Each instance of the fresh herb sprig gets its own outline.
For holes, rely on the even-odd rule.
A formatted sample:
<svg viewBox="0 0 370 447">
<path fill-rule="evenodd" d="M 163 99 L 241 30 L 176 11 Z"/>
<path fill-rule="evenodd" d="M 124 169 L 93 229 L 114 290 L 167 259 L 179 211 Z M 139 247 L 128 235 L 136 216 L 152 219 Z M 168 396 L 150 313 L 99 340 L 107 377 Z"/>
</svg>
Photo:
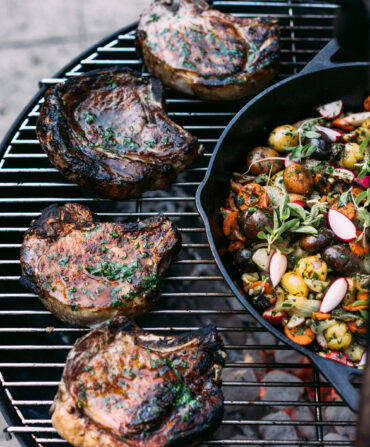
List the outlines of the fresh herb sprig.
<svg viewBox="0 0 370 447">
<path fill-rule="evenodd" d="M 323 215 L 319 204 L 315 204 L 311 209 L 310 212 L 305 211 L 304 208 L 299 205 L 294 203 L 290 203 L 290 199 L 288 194 L 286 194 L 279 208 L 280 209 L 273 208 L 273 228 L 266 226 L 266 232 L 260 231 L 257 235 L 259 239 L 266 240 L 268 247 L 268 252 L 271 252 L 272 245 L 280 239 L 285 232 L 302 233 L 316 235 L 317 231 L 314 225 L 320 224 Z"/>
<path fill-rule="evenodd" d="M 316 144 L 308 143 L 303 146 L 302 141 L 306 138 L 320 138 L 321 134 L 311 129 L 306 129 L 302 126 L 297 129 L 297 131 L 299 138 L 299 145 L 292 147 L 284 147 L 285 150 L 290 151 L 289 158 L 291 161 L 295 161 L 299 162 L 303 158 L 309 157 L 309 156 L 313 155 L 317 148 Z"/>
<path fill-rule="evenodd" d="M 356 212 L 362 216 L 363 220 L 363 228 L 360 234 L 356 239 L 355 242 L 363 241 L 363 247 L 367 246 L 366 245 L 366 239 L 365 235 L 366 233 L 366 229 L 370 227 L 370 214 L 368 210 L 370 203 L 370 188 L 366 189 L 368 190 L 362 192 L 355 197 L 353 195 L 351 191 L 351 197 L 354 204 L 356 208 Z M 363 202 L 365 203 L 360 203 Z"/>
<path fill-rule="evenodd" d="M 370 136 L 369 136 L 364 139 L 360 146 L 360 153 L 365 155 L 364 156 L 364 160 L 360 163 L 356 163 L 355 166 L 361 169 L 357 177 L 360 178 L 370 175 L 370 159 L 369 148 L 368 148 L 370 141 Z"/>
</svg>

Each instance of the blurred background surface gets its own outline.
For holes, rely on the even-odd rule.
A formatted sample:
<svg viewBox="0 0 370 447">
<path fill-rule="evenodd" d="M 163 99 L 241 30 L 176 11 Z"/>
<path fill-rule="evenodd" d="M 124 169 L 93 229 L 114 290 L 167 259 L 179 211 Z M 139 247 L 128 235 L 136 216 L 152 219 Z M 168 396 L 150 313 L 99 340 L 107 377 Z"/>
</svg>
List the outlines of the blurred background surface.
<svg viewBox="0 0 370 447">
<path fill-rule="evenodd" d="M 26 104 L 38 90 L 38 83 L 41 78 L 50 77 L 81 52 L 105 36 L 137 20 L 138 16 L 150 0 L 0 0 L 0 132 L 0 140 L 2 140 L 9 127 Z"/>
<path fill-rule="evenodd" d="M 149 4 L 151 0 L 0 0 L 0 137 L 1 141 L 15 119 L 32 97 L 38 90 L 38 83 L 40 79 L 52 76 L 71 60 L 84 50 L 107 35 L 137 20 L 142 10 Z M 18 447 L 19 444 L 14 437 L 8 441 L 3 431 L 6 424 L 0 413 L 0 447 Z"/>
</svg>

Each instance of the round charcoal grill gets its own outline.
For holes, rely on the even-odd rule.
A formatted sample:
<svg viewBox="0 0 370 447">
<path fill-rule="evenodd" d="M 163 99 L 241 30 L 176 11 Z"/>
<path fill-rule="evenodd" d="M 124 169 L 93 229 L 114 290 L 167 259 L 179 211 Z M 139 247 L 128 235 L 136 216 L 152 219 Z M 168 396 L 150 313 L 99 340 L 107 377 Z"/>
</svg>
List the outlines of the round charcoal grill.
<svg viewBox="0 0 370 447">
<path fill-rule="evenodd" d="M 305 359 L 279 344 L 252 319 L 230 292 L 216 266 L 209 249 L 202 221 L 197 212 L 194 199 L 195 192 L 203 177 L 217 139 L 234 114 L 245 103 L 211 103 L 166 90 L 167 110 L 172 118 L 198 137 L 205 146 L 205 154 L 186 171 L 182 172 L 169 190 L 145 193 L 141 199 L 118 202 L 97 199 L 87 191 L 69 182 L 51 165 L 36 139 L 35 127 L 43 94 L 48 85 L 93 69 L 116 65 L 127 66 L 147 74 L 135 51 L 135 28 L 134 24 L 108 37 L 78 57 L 53 78 L 41 80 L 41 89 L 21 114 L 3 141 L 0 154 L 0 332 L 0 372 L 2 409 L 8 424 L 7 432 L 16 435 L 23 446 L 45 446 L 68 445 L 57 434 L 51 424 L 48 412 L 58 385 L 67 354 L 73 344 L 87 330 L 66 326 L 45 310 L 34 294 L 26 292 L 18 283 L 20 273 L 19 250 L 23 235 L 31 220 L 39 216 L 42 209 L 53 203 L 78 202 L 88 205 L 102 220 L 132 220 L 163 212 L 173 219 L 182 232 L 183 249 L 162 285 L 161 300 L 152 311 L 137 321 L 142 327 L 161 333 L 186 331 L 212 322 L 216 324 L 225 341 L 228 357 L 224 372 L 225 415 L 221 427 L 205 445 L 288 445 L 349 446 L 355 423 L 344 404 Z M 280 19 L 282 40 L 280 79 L 297 72 L 330 40 L 335 7 L 322 2 L 308 3 L 287 0 L 271 1 L 225 1 L 212 1 L 215 8 L 244 17 L 272 15 Z M 304 382 L 269 380 L 271 371 L 282 370 Z M 326 433 L 335 432 L 346 435 L 342 441 L 323 440 Z M 280 434 L 268 435 L 273 427 Z M 274 420 L 275 413 L 287 415 Z"/>
</svg>

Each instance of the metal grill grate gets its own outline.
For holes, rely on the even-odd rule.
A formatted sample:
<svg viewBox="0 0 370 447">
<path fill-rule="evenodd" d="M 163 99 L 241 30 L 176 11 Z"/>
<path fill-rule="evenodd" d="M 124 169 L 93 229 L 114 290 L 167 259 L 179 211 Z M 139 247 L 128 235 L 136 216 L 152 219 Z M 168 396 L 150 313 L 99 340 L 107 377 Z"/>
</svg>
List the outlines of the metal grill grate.
<svg viewBox="0 0 370 447">
<path fill-rule="evenodd" d="M 181 230 L 184 244 L 178 260 L 172 267 L 163 283 L 160 303 L 147 315 L 139 319 L 139 325 L 162 334 L 170 329 L 183 332 L 214 321 L 225 340 L 228 356 L 225 372 L 225 416 L 221 427 L 205 445 L 352 445 L 350 441 L 323 441 L 324 434 L 333 426 L 348 427 L 353 430 L 354 422 L 335 417 L 327 408 L 345 408 L 343 402 L 325 398 L 333 393 L 309 363 L 283 346 L 256 324 L 229 291 L 218 270 L 210 252 L 202 222 L 196 210 L 194 198 L 196 189 L 202 179 L 215 144 L 223 129 L 243 103 L 212 104 L 167 90 L 166 95 L 169 115 L 199 138 L 206 148 L 204 156 L 179 176 L 168 191 L 146 193 L 141 199 L 122 202 L 98 200 L 64 178 L 50 164 L 36 139 L 35 126 L 41 101 L 41 93 L 28 108 L 14 130 L 4 142 L 3 156 L 0 162 L 0 273 L 0 328 L 1 334 L 0 379 L 3 386 L 3 396 L 10 420 L 9 433 L 16 433 L 25 446 L 51 446 L 63 443 L 51 425 L 48 410 L 56 391 L 66 356 L 74 341 L 87 331 L 66 326 L 47 312 L 32 293 L 26 293 L 18 283 L 20 271 L 19 252 L 23 232 L 44 207 L 56 202 L 76 201 L 87 204 L 101 219 L 116 220 L 149 216 L 161 211 L 171 217 Z M 212 1 L 215 8 L 243 17 L 270 15 L 279 17 L 282 37 L 281 68 L 278 80 L 297 72 L 330 40 L 335 6 L 322 3 L 300 3 L 288 0 L 274 1 L 226 1 Z M 115 65 L 127 65 L 140 71 L 145 69 L 137 57 L 134 45 L 134 30 L 130 28 L 95 47 L 56 78 L 42 80 L 43 87 L 94 68 Z M 259 400 L 264 391 L 281 386 L 286 390 L 301 387 L 302 391 L 300 399 L 291 401 L 284 392 L 279 401 Z M 263 381 L 266 372 L 280 368 L 301 378 L 305 383 Z M 263 415 L 289 406 L 288 414 L 295 413 L 294 420 L 261 420 Z M 282 439 L 263 441 L 263 431 L 272 426 L 284 428 L 286 435 Z M 307 440 L 301 432 L 299 440 L 291 438 L 289 429 L 313 428 L 313 435 Z M 293 412 L 309 408 L 313 417 L 305 420 L 304 412 Z"/>
</svg>

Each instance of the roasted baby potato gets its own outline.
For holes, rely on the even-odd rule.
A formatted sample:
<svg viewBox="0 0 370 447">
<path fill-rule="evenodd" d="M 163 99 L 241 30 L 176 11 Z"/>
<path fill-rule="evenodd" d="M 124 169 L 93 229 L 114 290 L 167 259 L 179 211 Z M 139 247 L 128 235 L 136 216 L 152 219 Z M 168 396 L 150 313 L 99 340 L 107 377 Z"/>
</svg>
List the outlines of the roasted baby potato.
<svg viewBox="0 0 370 447">
<path fill-rule="evenodd" d="M 345 247 L 341 245 L 334 245 L 325 249 L 322 255 L 327 264 L 333 269 L 341 274 L 346 276 L 355 273 L 364 273 L 364 266 L 363 262 L 360 257 L 354 254 L 349 250 Z"/>
<path fill-rule="evenodd" d="M 350 143 L 346 143 L 344 149 L 340 165 L 348 169 L 352 169 L 354 168 L 356 163 L 361 162 L 364 158 L 364 156 L 360 149 L 360 145 L 356 143 L 352 142 L 348 142 Z"/>
<path fill-rule="evenodd" d="M 269 174 L 271 170 L 271 176 L 282 169 L 283 169 L 283 161 L 278 159 L 274 159 L 272 158 L 280 157 L 279 153 L 275 150 L 268 147 L 259 146 L 252 149 L 247 158 L 247 167 L 250 173 L 255 175 L 259 175 L 264 173 Z M 269 160 L 262 161 L 267 158 Z"/>
<path fill-rule="evenodd" d="M 317 279 L 321 281 L 325 281 L 327 276 L 327 270 L 328 270 L 326 262 L 322 260 L 320 255 L 314 255 L 316 256 L 311 256 L 300 259 L 297 263 L 294 271 L 301 276 L 311 279 Z"/>
<path fill-rule="evenodd" d="M 313 179 L 311 172 L 301 165 L 297 163 L 291 163 L 284 171 L 284 183 L 287 193 L 295 193 L 305 195 L 311 192 L 314 184 Z"/>
<path fill-rule="evenodd" d="M 333 235 L 332 230 L 326 229 L 321 231 L 315 236 L 311 235 L 303 236 L 300 240 L 299 244 L 302 249 L 308 252 L 319 252 L 330 244 L 333 240 Z"/>
<path fill-rule="evenodd" d="M 347 324 L 343 322 L 338 322 L 324 331 L 324 336 L 328 344 L 329 349 L 338 350 L 346 349 L 351 343 L 352 339 L 352 335 L 348 328 Z"/>
<path fill-rule="evenodd" d="M 286 289 L 289 294 L 299 297 L 307 297 L 309 292 L 308 288 L 302 276 L 294 272 L 288 272 L 283 275 L 281 282 L 282 286 Z"/>
<path fill-rule="evenodd" d="M 273 222 L 271 212 L 262 209 L 258 209 L 255 211 L 246 211 L 242 213 L 240 221 L 240 226 L 244 235 L 249 239 L 258 240 L 257 236 L 260 231 L 264 231 L 267 226 L 272 228 Z"/>
<path fill-rule="evenodd" d="M 284 147 L 293 147 L 299 144 L 299 138 L 297 130 L 294 126 L 290 125 L 283 125 L 275 128 L 270 134 L 268 141 L 269 146 L 274 149 L 280 152 L 285 152 Z"/>
</svg>

